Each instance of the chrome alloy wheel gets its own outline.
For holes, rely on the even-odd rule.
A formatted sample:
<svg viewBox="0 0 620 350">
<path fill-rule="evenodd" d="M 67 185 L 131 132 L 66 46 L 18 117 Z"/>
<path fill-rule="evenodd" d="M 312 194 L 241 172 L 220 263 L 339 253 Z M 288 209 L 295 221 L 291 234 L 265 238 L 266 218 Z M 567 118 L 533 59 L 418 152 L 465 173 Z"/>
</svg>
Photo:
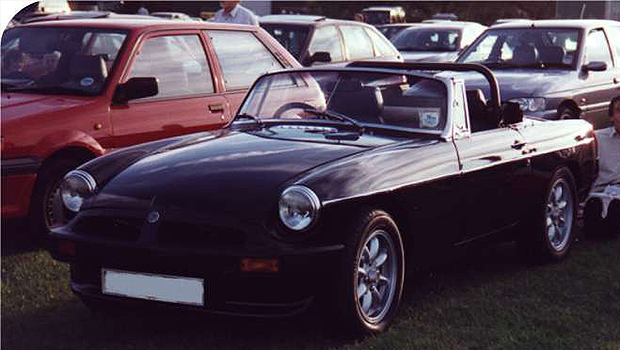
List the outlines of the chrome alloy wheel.
<svg viewBox="0 0 620 350">
<path fill-rule="evenodd" d="M 571 234 L 573 219 L 574 204 L 573 197 L 569 184 L 564 178 L 559 178 L 553 185 L 549 194 L 546 207 L 546 232 L 551 246 L 555 251 L 560 252 L 565 248 L 569 241 Z"/>
<path fill-rule="evenodd" d="M 393 301 L 396 288 L 398 274 L 396 249 L 393 240 L 387 232 L 381 229 L 376 229 L 368 238 L 364 243 L 361 254 L 359 254 L 355 282 L 356 297 L 357 305 L 363 317 L 367 322 L 375 324 L 381 321 L 387 314 Z"/>
</svg>

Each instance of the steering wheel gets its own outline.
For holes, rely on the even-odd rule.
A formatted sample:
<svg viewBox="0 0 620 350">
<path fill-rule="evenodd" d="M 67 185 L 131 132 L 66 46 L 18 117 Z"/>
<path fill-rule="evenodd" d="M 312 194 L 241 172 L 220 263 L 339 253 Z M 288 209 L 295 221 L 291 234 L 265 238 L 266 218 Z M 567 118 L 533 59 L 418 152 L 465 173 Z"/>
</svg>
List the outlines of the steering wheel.
<svg viewBox="0 0 620 350">
<path fill-rule="evenodd" d="M 293 109 L 315 109 L 315 107 L 306 103 L 298 102 L 291 102 L 285 104 L 279 108 L 275 111 L 273 117 L 275 118 L 279 118 L 286 112 Z"/>
</svg>

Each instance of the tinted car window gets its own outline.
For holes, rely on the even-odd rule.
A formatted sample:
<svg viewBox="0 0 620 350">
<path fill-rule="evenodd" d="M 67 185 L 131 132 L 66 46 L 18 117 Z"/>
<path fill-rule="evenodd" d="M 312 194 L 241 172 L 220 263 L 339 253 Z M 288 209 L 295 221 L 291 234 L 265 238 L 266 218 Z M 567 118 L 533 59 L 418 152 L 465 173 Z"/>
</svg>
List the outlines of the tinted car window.
<svg viewBox="0 0 620 350">
<path fill-rule="evenodd" d="M 308 35 L 309 30 L 307 27 L 297 26 L 291 26 L 275 24 L 260 24 L 266 30 L 298 60 L 300 59 L 304 45 Z"/>
<path fill-rule="evenodd" d="M 317 52 L 329 52 L 333 62 L 338 62 L 344 60 L 340 38 L 340 36 L 335 26 L 328 26 L 322 27 L 316 29 L 309 47 L 309 56 L 311 56 Z"/>
<path fill-rule="evenodd" d="M 372 43 L 361 26 L 344 25 L 339 27 L 342 32 L 347 50 L 349 55 L 350 60 L 374 57 L 374 52 Z"/>
<path fill-rule="evenodd" d="M 555 64 L 559 67 L 572 67 L 576 62 L 576 55 L 579 38 L 579 33 L 577 29 L 560 29 L 528 28 L 526 29 L 505 29 L 489 30 L 484 33 L 482 39 L 475 44 L 457 60 L 462 63 L 475 62 L 492 63 L 499 66 L 503 64 L 510 65 L 516 64 L 523 65 L 541 63 Z"/>
<path fill-rule="evenodd" d="M 282 69 L 283 67 L 266 47 L 250 32 L 213 30 L 205 31 L 210 38 L 219 61 L 227 90 L 231 90 L 248 88 L 255 81 L 258 76 L 278 69 Z"/>
<path fill-rule="evenodd" d="M 107 78 L 127 35 L 125 31 L 110 31 L 87 28 L 38 28 L 18 27 L 5 32 L 2 37 L 2 51 L 1 55 L 2 69 L 2 86 L 14 91 L 25 89 L 33 93 L 46 93 L 80 95 L 88 95 L 99 94 L 107 82 Z"/>
<path fill-rule="evenodd" d="M 394 45 L 398 50 L 413 51 L 457 51 L 460 35 L 459 29 L 410 29 L 400 32 L 393 40 Z"/>
<path fill-rule="evenodd" d="M 609 49 L 605 35 L 602 29 L 598 29 L 590 32 L 587 37 L 585 56 L 586 58 L 585 62 L 601 61 L 607 63 L 608 67 L 612 66 L 611 54 Z"/>
<path fill-rule="evenodd" d="M 157 77 L 160 92 L 155 97 L 171 97 L 207 93 L 214 92 L 210 69 L 199 36 L 195 35 L 179 35 L 175 36 L 161 36 L 148 39 L 142 46 L 131 69 L 130 77 Z"/>
<path fill-rule="evenodd" d="M 370 28 L 363 28 L 370 37 L 374 43 L 380 56 L 395 56 L 399 54 L 393 49 L 391 44 L 382 36 L 374 30 Z"/>
</svg>

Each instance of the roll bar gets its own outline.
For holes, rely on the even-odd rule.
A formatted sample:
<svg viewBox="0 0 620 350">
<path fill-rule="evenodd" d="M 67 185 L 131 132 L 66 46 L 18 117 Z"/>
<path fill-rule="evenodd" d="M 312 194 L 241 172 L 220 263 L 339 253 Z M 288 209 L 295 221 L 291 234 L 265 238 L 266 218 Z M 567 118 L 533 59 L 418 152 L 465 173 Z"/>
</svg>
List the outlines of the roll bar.
<svg viewBox="0 0 620 350">
<path fill-rule="evenodd" d="M 486 67 L 482 65 L 473 63 L 415 63 L 393 62 L 367 61 L 356 61 L 349 64 L 345 67 L 358 68 L 394 69 L 407 70 L 434 71 L 457 71 L 461 72 L 466 71 L 474 71 L 483 75 L 489 81 L 491 98 L 490 105 L 497 113 L 501 112 L 501 102 L 499 86 L 495 77 L 491 71 Z"/>
</svg>

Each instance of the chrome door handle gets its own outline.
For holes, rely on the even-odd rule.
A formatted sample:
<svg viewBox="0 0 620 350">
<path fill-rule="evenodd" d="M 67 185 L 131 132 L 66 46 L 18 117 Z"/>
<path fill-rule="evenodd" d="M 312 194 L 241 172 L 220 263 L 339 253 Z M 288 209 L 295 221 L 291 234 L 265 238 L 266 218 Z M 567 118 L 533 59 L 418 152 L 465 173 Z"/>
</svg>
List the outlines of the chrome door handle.
<svg viewBox="0 0 620 350">
<path fill-rule="evenodd" d="M 208 105 L 208 107 L 209 111 L 213 113 L 218 112 L 224 112 L 224 108 L 223 104 L 219 103 L 221 104 L 212 104 Z"/>
</svg>

